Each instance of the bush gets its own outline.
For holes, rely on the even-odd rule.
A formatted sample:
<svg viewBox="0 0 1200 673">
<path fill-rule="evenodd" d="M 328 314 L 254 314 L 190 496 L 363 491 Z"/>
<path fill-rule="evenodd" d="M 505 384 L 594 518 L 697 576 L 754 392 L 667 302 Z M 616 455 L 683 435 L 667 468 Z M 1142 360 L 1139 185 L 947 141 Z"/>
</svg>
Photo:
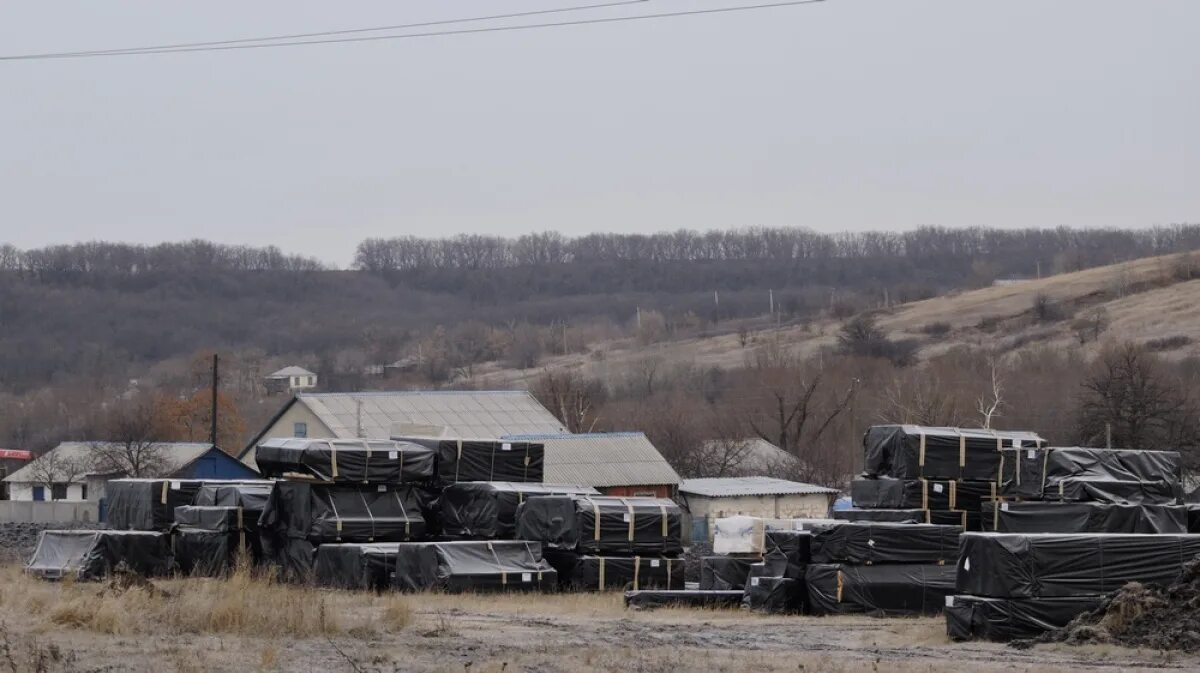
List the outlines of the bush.
<svg viewBox="0 0 1200 673">
<path fill-rule="evenodd" d="M 928 335 L 938 337 L 944 336 L 950 332 L 952 328 L 949 322 L 939 321 L 938 322 L 928 323 L 921 328 L 923 332 Z"/>
<path fill-rule="evenodd" d="M 1032 311 L 1035 322 L 1054 322 L 1063 320 L 1070 317 L 1070 312 L 1059 302 L 1054 300 L 1044 293 L 1040 293 L 1034 296 Z"/>
<path fill-rule="evenodd" d="M 1171 336 L 1147 340 L 1144 345 L 1148 350 L 1157 352 L 1175 350 L 1191 344 L 1193 339 L 1186 335 L 1174 335 Z"/>
</svg>

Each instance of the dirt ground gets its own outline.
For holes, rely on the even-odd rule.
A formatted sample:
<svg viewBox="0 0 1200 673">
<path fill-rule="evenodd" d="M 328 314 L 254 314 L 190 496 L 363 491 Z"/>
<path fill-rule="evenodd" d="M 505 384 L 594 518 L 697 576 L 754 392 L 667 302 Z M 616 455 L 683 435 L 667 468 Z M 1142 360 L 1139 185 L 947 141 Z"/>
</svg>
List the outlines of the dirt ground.
<svg viewBox="0 0 1200 673">
<path fill-rule="evenodd" d="M 1200 659 L 1104 646 L 1040 645 L 1024 652 L 991 643 L 949 643 L 941 619 L 877 619 L 866 617 L 766 617 L 730 611 L 672 609 L 648 612 L 626 612 L 618 595 L 440 595 L 384 596 L 308 590 L 300 595 L 307 604 L 319 603 L 319 621 L 339 625 L 329 632 L 288 633 L 287 619 L 230 623 L 228 615 L 242 615 L 234 597 L 212 592 L 212 602 L 184 599 L 212 588 L 213 580 L 183 579 L 158 583 L 169 595 L 129 598 L 145 590 L 137 587 L 121 595 L 99 585 L 49 584 L 8 572 L 0 589 L 0 672 L 196 671 L 379 671 L 546 672 L 605 671 L 666 673 L 700 671 L 956 672 L 1027 671 L 1143 671 L 1200 669 Z M 227 615 L 196 627 L 177 611 L 202 607 Z M 295 592 L 289 589 L 251 589 L 255 601 L 271 601 L 270 592 Z M 92 620 L 89 611 L 107 615 Z"/>
</svg>

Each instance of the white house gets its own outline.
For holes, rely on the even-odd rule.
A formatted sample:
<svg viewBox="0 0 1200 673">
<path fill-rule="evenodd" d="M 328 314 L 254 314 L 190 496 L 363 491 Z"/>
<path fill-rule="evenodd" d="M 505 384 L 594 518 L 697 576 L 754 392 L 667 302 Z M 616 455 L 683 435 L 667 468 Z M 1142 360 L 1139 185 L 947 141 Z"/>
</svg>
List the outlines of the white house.
<svg viewBox="0 0 1200 673">
<path fill-rule="evenodd" d="M 703 526 L 704 536 L 711 530 L 713 519 L 742 515 L 773 519 L 788 518 L 827 518 L 833 500 L 838 494 L 837 490 L 815 485 L 760 476 L 756 477 L 713 478 L 686 479 L 679 485 L 679 493 L 692 517 L 694 525 Z"/>
<path fill-rule="evenodd" d="M 265 377 L 265 385 L 268 393 L 278 393 L 290 391 L 305 390 L 316 388 L 318 381 L 317 374 L 298 366 L 287 366 Z"/>
</svg>

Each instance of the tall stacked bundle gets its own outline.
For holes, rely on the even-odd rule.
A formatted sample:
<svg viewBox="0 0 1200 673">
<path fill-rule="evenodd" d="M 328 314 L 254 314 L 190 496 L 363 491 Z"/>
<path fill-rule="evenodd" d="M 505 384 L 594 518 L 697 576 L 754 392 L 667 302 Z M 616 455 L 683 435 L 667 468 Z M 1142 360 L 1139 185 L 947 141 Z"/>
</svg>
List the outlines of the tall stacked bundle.
<svg viewBox="0 0 1200 673">
<path fill-rule="evenodd" d="M 175 523 L 172 533 L 172 547 L 177 568 L 183 573 L 210 576 L 225 574 L 242 557 L 255 564 L 262 560 L 263 552 L 258 523 L 273 488 L 272 482 L 204 482 L 193 496 L 193 505 L 176 507 L 174 517 Z"/>
<path fill-rule="evenodd" d="M 809 609 L 814 614 L 865 613 L 879 615 L 928 615 L 940 613 L 946 596 L 954 592 L 955 563 L 958 556 L 960 527 L 947 525 L 861 522 L 837 522 L 829 525 L 814 526 L 811 535 L 811 561 L 805 572 Z"/>
<path fill-rule="evenodd" d="M 438 499 L 438 509 L 442 534 L 447 538 L 459 540 L 484 539 L 514 539 L 516 532 L 516 514 L 518 507 L 528 499 L 550 495 L 600 495 L 593 487 L 559 484 L 524 483 L 516 482 L 457 482 L 444 487 Z"/>
<path fill-rule="evenodd" d="M 169 531 L 174 523 L 175 508 L 192 504 L 197 493 L 204 485 L 250 485 L 269 486 L 271 482 L 259 480 L 192 480 L 136 478 L 110 480 L 106 485 L 107 503 L 107 524 L 110 529 L 118 530 Z"/>
<path fill-rule="evenodd" d="M 528 483 L 543 483 L 545 445 L 536 442 L 450 438 L 394 437 L 395 440 L 422 445 L 436 452 L 438 481 L 444 486 L 462 481 L 494 481 Z"/>
<path fill-rule="evenodd" d="M 956 580 L 956 594 L 946 598 L 947 633 L 954 639 L 984 638 L 999 641 L 1034 636 L 1044 631 L 1065 626 L 1074 616 L 1097 607 L 1106 593 L 1117 590 L 1127 582 L 1169 584 L 1179 579 L 1185 565 L 1200 552 L 1200 535 L 1080 533 L 1054 534 L 970 533 L 962 537 Z"/>
<path fill-rule="evenodd" d="M 714 523 L 713 555 L 701 558 L 699 589 L 703 591 L 743 591 L 742 606 L 756 611 L 775 613 L 800 612 L 805 605 L 804 572 L 810 558 L 811 536 L 807 528 L 832 522 L 825 520 L 787 519 L 767 519 L 756 517 L 736 516 L 717 519 Z"/>
<path fill-rule="evenodd" d="M 558 570 L 560 583 L 565 587 L 578 590 L 635 589 L 682 589 L 684 581 L 683 561 L 677 557 L 682 551 L 682 510 L 671 500 L 641 497 L 628 498 L 587 495 L 540 496 L 527 500 L 518 508 L 516 534 L 519 539 L 539 542 L 547 560 Z"/>
<path fill-rule="evenodd" d="M 1035 448 L 1001 451 L 998 496 L 982 503 L 983 530 L 1020 533 L 1055 532 L 1183 533 L 1188 531 L 1188 511 L 1183 499 L 1181 456 L 1178 452 L 1070 447 Z"/>
<path fill-rule="evenodd" d="M 1007 449 L 1043 446 L 1044 440 L 1034 433 L 902 425 L 872 426 L 864 436 L 865 469 L 863 476 L 851 482 L 852 510 L 834 511 L 835 518 L 858 521 L 903 522 L 956 525 L 966 530 L 981 530 L 981 503 L 997 496 L 996 478 L 1000 468 L 1002 452 Z"/>
</svg>

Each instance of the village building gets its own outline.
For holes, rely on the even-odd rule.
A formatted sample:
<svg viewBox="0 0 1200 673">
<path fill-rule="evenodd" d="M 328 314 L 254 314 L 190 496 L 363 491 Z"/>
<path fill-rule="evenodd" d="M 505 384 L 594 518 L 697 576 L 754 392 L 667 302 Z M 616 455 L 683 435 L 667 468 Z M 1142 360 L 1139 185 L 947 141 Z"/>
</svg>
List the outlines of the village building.
<svg viewBox="0 0 1200 673">
<path fill-rule="evenodd" d="M 318 384 L 318 377 L 316 373 L 298 366 L 287 366 L 265 377 L 264 384 L 268 394 L 275 394 L 314 389 Z"/>
<path fill-rule="evenodd" d="M 504 439 L 542 443 L 545 447 L 545 483 L 577 484 L 595 487 L 604 494 L 615 496 L 644 496 L 670 498 L 675 497 L 680 481 L 679 475 L 642 432 L 601 433 L 571 434 L 566 433 L 511 435 Z"/>
</svg>

